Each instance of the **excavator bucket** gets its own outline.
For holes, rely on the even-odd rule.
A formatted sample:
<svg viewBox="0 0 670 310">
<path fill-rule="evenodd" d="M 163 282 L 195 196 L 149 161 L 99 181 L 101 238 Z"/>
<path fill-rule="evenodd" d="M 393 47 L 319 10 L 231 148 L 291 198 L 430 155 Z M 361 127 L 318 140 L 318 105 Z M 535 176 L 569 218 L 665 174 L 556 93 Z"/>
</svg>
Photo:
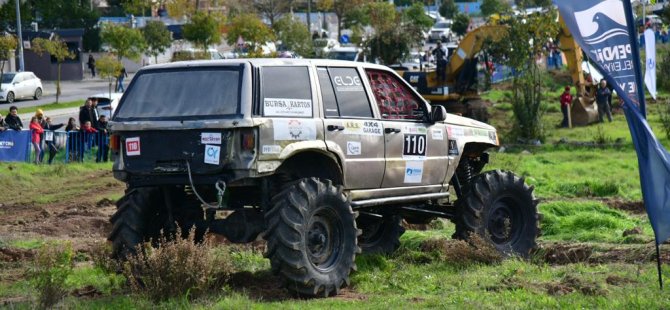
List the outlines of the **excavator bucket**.
<svg viewBox="0 0 670 310">
<path fill-rule="evenodd" d="M 592 123 L 596 122 L 598 119 L 598 109 L 597 105 L 593 99 L 585 96 L 581 96 L 573 101 L 570 114 L 573 126 L 585 126 Z"/>
</svg>

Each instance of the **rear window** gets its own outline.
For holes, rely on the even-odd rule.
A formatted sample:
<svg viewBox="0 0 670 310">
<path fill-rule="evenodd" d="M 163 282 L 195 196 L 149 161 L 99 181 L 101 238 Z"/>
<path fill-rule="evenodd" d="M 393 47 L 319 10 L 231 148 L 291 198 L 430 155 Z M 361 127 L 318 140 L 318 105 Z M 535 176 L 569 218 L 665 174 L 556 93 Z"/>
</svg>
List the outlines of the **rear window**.
<svg viewBox="0 0 670 310">
<path fill-rule="evenodd" d="M 149 71 L 136 76 L 122 100 L 115 116 L 116 120 L 124 120 L 153 118 L 172 119 L 189 119 L 227 116 L 239 114 L 240 86 L 242 76 L 241 67 L 219 67 L 215 68 L 191 68 L 187 70 L 171 70 Z"/>
</svg>

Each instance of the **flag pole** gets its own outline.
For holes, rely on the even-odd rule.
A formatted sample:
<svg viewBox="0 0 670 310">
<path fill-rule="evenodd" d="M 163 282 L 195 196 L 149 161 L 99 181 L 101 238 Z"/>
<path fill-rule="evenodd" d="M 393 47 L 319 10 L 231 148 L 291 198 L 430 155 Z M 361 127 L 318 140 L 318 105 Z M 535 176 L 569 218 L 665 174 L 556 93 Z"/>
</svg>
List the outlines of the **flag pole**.
<svg viewBox="0 0 670 310">
<path fill-rule="evenodd" d="M 663 288 L 663 284 L 661 266 L 660 248 L 660 244 L 656 242 L 655 243 L 656 247 L 657 265 L 657 269 L 659 284 L 659 286 L 662 291 Z"/>
</svg>

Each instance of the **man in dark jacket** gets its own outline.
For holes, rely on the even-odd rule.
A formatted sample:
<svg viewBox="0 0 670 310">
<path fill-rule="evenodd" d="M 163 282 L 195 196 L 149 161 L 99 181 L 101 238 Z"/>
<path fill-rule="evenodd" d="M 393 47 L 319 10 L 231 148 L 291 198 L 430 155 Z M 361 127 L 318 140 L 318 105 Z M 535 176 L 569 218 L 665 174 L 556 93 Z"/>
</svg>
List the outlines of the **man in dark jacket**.
<svg viewBox="0 0 670 310">
<path fill-rule="evenodd" d="M 610 91 L 607 87 L 607 83 L 605 79 L 602 79 L 597 90 L 595 95 L 598 108 L 598 118 L 600 123 L 604 122 L 603 115 L 607 115 L 609 122 L 612 122 L 612 117 L 609 103 L 611 95 Z"/>
<path fill-rule="evenodd" d="M 5 122 L 6 122 L 8 128 L 19 131 L 22 130 L 23 126 L 22 122 L 19 116 L 18 115 L 18 110 L 16 106 L 11 106 L 9 110 L 10 114 L 5 118 Z"/>
<path fill-rule="evenodd" d="M 98 127 L 96 128 L 98 132 L 96 137 L 98 148 L 96 156 L 96 162 L 104 161 L 104 162 L 108 161 L 109 148 L 108 137 L 108 133 L 107 128 L 108 122 L 105 115 L 100 115 L 98 122 Z"/>
<path fill-rule="evenodd" d="M 98 127 L 97 121 L 98 121 L 97 117 L 97 112 L 93 106 L 92 101 L 91 99 L 87 99 L 84 106 L 80 107 L 79 118 L 80 127 L 84 125 L 87 121 L 91 123 L 92 127 L 96 128 L 97 127 Z"/>
</svg>

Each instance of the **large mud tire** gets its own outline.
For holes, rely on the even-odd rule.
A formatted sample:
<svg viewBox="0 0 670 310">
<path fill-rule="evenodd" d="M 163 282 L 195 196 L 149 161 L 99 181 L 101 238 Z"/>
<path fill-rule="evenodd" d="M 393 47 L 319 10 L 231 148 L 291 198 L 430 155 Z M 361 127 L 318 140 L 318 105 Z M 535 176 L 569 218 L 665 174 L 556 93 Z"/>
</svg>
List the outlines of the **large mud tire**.
<svg viewBox="0 0 670 310">
<path fill-rule="evenodd" d="M 286 281 L 286 287 L 297 294 L 305 296 L 329 296 L 337 294 L 341 288 L 349 284 L 349 275 L 355 268 L 355 255 L 361 252 L 357 244 L 358 230 L 356 226 L 356 214 L 352 211 L 350 203 L 340 187 L 334 186 L 331 181 L 312 178 L 306 178 L 288 186 L 272 198 L 272 209 L 265 214 L 267 229 L 264 234 L 267 244 L 266 257 L 270 259 L 273 271 L 281 275 Z"/>
<path fill-rule="evenodd" d="M 530 255 L 531 250 L 536 247 L 536 239 L 540 231 L 538 225 L 537 201 L 533 196 L 533 188 L 525 184 L 524 179 L 519 177 L 508 171 L 495 170 L 483 173 L 473 178 L 470 183 L 465 186 L 462 197 L 456 202 L 457 214 L 455 218 L 456 230 L 453 238 L 467 239 L 471 233 L 475 233 L 492 242 L 499 251 L 507 255 L 515 255 L 526 258 Z"/>
<path fill-rule="evenodd" d="M 110 218 L 113 228 L 108 238 L 113 244 L 113 257 L 121 259 L 129 254 L 133 254 L 137 245 L 143 242 L 156 241 L 160 238 L 162 230 L 169 230 L 177 227 L 181 228 L 181 237 L 186 239 L 189 231 L 197 221 L 203 221 L 204 213 L 200 206 L 193 202 L 188 195 L 181 192 L 172 191 L 172 197 L 174 205 L 178 206 L 173 212 L 173 218 L 176 224 L 171 226 L 168 220 L 167 209 L 163 192 L 159 187 L 130 188 L 126 193 L 117 203 L 117 212 Z M 196 240 L 201 240 L 204 236 L 204 231 L 196 230 Z"/>
<path fill-rule="evenodd" d="M 402 225 L 402 218 L 398 215 L 389 215 L 381 218 L 365 219 L 361 217 L 357 220 L 357 226 L 361 228 L 362 233 L 358 239 L 358 243 L 363 253 L 368 254 L 376 254 L 389 255 L 395 252 L 400 247 L 400 238 L 405 231 Z"/>
</svg>

